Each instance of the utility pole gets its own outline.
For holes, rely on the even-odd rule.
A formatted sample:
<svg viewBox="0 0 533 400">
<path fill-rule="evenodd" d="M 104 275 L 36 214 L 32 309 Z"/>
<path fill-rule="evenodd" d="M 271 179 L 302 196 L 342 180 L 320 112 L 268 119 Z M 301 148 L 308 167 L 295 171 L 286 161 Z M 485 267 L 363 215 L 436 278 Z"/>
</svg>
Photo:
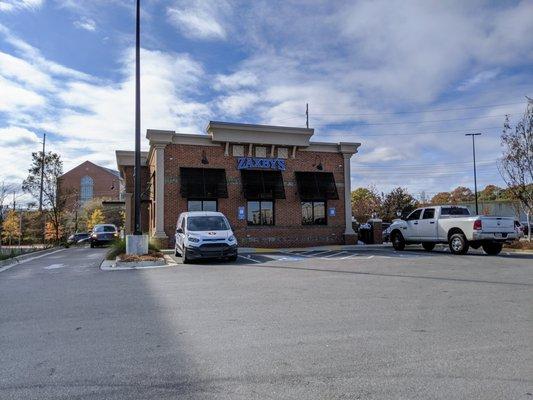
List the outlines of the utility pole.
<svg viewBox="0 0 533 400">
<path fill-rule="evenodd" d="M 41 219 L 42 229 L 42 234 L 43 244 L 44 246 L 45 240 L 45 222 L 43 212 L 43 196 L 44 180 L 45 158 L 45 149 L 46 137 L 46 133 L 44 133 L 43 136 L 43 140 L 42 144 L 43 144 L 42 152 L 41 169 L 40 191 L 39 202 L 39 211 Z"/>
<path fill-rule="evenodd" d="M 140 0 L 136 0 L 136 75 L 135 98 L 135 155 L 134 178 L 134 235 L 142 235 L 140 224 L 141 218 L 141 162 L 140 139 L 140 59 Z"/>
<path fill-rule="evenodd" d="M 306 103 L 306 128 L 309 129 L 309 112 L 308 103 Z"/>
<path fill-rule="evenodd" d="M 472 145 L 473 157 L 474 177 L 475 206 L 476 208 L 476 215 L 479 215 L 478 203 L 477 182 L 476 166 L 475 149 L 475 136 L 478 136 L 482 134 L 480 133 L 472 133 L 468 134 L 465 134 L 465 136 L 471 136 L 472 138 Z"/>
</svg>

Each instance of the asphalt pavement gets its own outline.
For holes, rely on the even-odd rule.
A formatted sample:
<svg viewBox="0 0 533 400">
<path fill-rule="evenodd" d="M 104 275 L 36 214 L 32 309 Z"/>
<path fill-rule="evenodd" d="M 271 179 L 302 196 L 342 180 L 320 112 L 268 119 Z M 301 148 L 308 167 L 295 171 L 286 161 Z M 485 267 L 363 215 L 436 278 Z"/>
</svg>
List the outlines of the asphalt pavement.
<svg viewBox="0 0 533 400">
<path fill-rule="evenodd" d="M 105 249 L 68 248 L 21 264 L 0 272 L 0 399 L 402 399 L 533 399 L 533 256 L 515 254 L 492 257 L 479 254 L 453 256 L 448 253 L 413 250 L 397 253 L 389 249 L 351 251 L 291 252 L 244 255 L 236 263 L 208 262 L 147 270 L 103 272 L 99 268 Z"/>
</svg>

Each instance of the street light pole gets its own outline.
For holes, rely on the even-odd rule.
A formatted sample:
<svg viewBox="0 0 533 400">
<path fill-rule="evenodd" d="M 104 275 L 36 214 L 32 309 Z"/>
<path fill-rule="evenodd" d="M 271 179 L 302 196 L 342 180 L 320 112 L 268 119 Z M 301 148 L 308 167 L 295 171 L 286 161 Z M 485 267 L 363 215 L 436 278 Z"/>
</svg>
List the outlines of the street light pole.
<svg viewBox="0 0 533 400">
<path fill-rule="evenodd" d="M 46 230 L 45 225 L 45 221 L 43 211 L 43 196 L 44 180 L 45 158 L 46 133 L 43 133 L 43 141 L 41 167 L 40 187 L 39 204 L 39 213 L 41 221 L 42 227 L 42 234 L 43 246 L 45 242 L 45 235 L 46 237 L 45 230 Z"/>
<path fill-rule="evenodd" d="M 468 134 L 465 134 L 465 136 L 471 136 L 472 138 L 472 145 L 473 157 L 474 177 L 474 185 L 475 199 L 476 215 L 479 215 L 478 204 L 477 182 L 476 166 L 475 147 L 475 136 L 478 136 L 482 134 L 480 133 L 472 133 Z"/>
<path fill-rule="evenodd" d="M 136 69 L 135 104 L 135 155 L 134 178 L 134 235 L 142 235 L 140 224 L 141 218 L 141 162 L 140 139 L 140 0 L 136 0 Z"/>
</svg>

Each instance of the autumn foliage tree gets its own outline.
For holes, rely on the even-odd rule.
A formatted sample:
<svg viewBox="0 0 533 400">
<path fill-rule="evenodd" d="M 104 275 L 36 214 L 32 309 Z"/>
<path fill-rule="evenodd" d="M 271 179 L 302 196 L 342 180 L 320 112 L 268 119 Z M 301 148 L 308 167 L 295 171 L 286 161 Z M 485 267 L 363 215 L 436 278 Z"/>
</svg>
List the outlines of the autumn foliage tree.
<svg viewBox="0 0 533 400">
<path fill-rule="evenodd" d="M 13 239 L 20 237 L 21 233 L 20 228 L 20 222 L 18 213 L 14 210 L 9 210 L 4 221 L 3 220 L 2 238 L 7 241 L 10 246 L 12 243 Z"/>
<path fill-rule="evenodd" d="M 105 221 L 104 215 L 101 209 L 102 208 L 96 208 L 92 213 L 87 221 L 87 227 L 88 231 L 91 231 L 94 227 L 95 225 L 104 223 Z"/>
<path fill-rule="evenodd" d="M 352 214 L 358 222 L 363 223 L 367 221 L 374 214 L 378 214 L 381 206 L 381 199 L 375 188 L 371 186 L 367 188 L 360 187 L 351 192 Z"/>
</svg>

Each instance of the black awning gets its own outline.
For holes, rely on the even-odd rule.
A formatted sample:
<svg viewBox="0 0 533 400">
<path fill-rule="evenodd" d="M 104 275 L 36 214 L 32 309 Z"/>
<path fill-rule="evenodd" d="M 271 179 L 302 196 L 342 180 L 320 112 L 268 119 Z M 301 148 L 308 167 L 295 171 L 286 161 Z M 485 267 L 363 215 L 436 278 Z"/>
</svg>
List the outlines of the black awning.
<svg viewBox="0 0 533 400">
<path fill-rule="evenodd" d="M 280 171 L 247 170 L 241 170 L 242 185 L 245 198 L 255 200 L 266 199 L 285 199 L 285 194 L 282 175 Z"/>
<path fill-rule="evenodd" d="M 337 199 L 339 198 L 334 178 L 333 173 L 329 172 L 295 172 L 299 195 L 302 200 L 322 200 Z"/>
<path fill-rule="evenodd" d="M 201 168 L 180 168 L 181 189 L 180 187 L 182 197 L 193 199 L 207 199 L 226 198 L 228 197 L 226 176 L 224 169 Z"/>
</svg>

